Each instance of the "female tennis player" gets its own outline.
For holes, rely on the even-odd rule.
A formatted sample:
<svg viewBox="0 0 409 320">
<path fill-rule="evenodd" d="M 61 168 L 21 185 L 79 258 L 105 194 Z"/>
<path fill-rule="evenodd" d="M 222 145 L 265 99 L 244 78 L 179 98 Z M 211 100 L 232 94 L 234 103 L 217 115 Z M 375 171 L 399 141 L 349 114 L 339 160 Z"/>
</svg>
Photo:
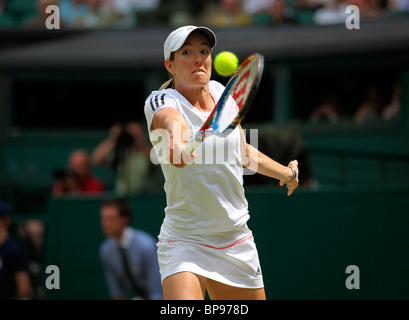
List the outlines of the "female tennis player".
<svg viewBox="0 0 409 320">
<path fill-rule="evenodd" d="M 228 137 L 209 136 L 191 155 L 187 155 L 183 149 L 190 136 L 196 133 L 202 126 L 214 108 L 224 89 L 223 85 L 211 79 L 212 63 L 212 50 L 216 43 L 216 36 L 208 27 L 183 26 L 170 33 L 164 44 L 164 54 L 165 66 L 172 78 L 159 89 L 152 92 L 146 100 L 144 109 L 149 131 L 149 136 L 161 165 L 165 180 L 164 186 L 167 202 L 164 219 L 158 238 L 158 257 L 163 289 L 164 299 L 179 300 L 206 299 L 206 289 L 210 299 L 255 299 L 262 300 L 266 299 L 260 263 L 252 232 L 247 225 L 249 217 L 248 205 L 243 188 L 243 167 L 254 168 L 256 172 L 279 180 L 281 186 L 287 185 L 289 196 L 298 185 L 298 163 L 295 159 L 285 166 L 268 157 L 246 142 L 244 133 L 241 127 L 237 127 Z M 218 148 L 227 148 L 229 152 L 222 152 L 223 162 L 215 156 Z M 209 152 L 214 147 L 216 153 Z"/>
</svg>

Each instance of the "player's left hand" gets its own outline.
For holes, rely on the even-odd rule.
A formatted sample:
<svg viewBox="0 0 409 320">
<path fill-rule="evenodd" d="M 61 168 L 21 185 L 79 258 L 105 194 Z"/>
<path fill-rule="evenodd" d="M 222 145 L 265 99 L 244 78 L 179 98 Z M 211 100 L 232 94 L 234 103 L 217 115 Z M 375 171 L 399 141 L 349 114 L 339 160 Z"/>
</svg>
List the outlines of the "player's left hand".
<svg viewBox="0 0 409 320">
<path fill-rule="evenodd" d="M 288 191 L 287 195 L 290 196 L 297 187 L 298 187 L 299 183 L 299 176 L 298 161 L 296 160 L 292 160 L 294 161 L 290 161 L 287 167 L 293 167 L 296 171 L 296 176 L 291 181 L 287 183 L 281 180 L 280 182 L 280 186 L 282 186 L 287 185 Z"/>
</svg>

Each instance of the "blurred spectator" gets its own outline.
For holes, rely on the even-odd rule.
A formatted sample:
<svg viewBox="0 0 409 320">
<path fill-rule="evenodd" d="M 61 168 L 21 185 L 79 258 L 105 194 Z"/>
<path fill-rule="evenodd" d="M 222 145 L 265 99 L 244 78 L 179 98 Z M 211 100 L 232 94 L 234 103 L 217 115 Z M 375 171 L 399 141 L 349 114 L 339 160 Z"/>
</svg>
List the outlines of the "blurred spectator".
<svg viewBox="0 0 409 320">
<path fill-rule="evenodd" d="M 377 20 L 382 19 L 389 18 L 391 13 L 388 9 L 387 4 L 387 0 L 363 0 L 360 8 L 361 20 Z"/>
<path fill-rule="evenodd" d="M 294 18 L 292 9 L 290 5 L 284 0 L 275 0 L 270 3 L 269 7 L 263 12 L 253 15 L 253 20 L 255 24 L 262 25 L 272 25 L 276 26 L 283 25 L 294 25 L 299 22 Z"/>
<path fill-rule="evenodd" d="M 395 84 L 392 90 L 392 98 L 390 103 L 383 109 L 382 114 L 382 118 L 385 120 L 393 120 L 399 117 L 400 113 L 400 86 L 399 84 Z"/>
<path fill-rule="evenodd" d="M 38 16 L 38 5 L 36 0 L 22 0 L 18 1 L 12 0 L 0 0 L 0 27 L 5 26 L 9 27 L 18 26 L 18 27 L 26 25 L 28 21 Z"/>
<path fill-rule="evenodd" d="M 111 298 L 117 300 L 133 298 L 134 299 L 159 300 L 163 299 L 161 281 L 157 256 L 156 240 L 151 235 L 144 231 L 133 228 L 130 225 L 132 214 L 132 210 L 128 201 L 123 198 L 115 198 L 102 201 L 100 212 L 102 230 L 106 238 L 100 247 L 100 257 Z"/>
<path fill-rule="evenodd" d="M 112 4 L 112 9 L 117 15 L 115 23 L 115 27 L 122 28 L 128 28 L 136 26 L 140 24 L 140 20 L 141 16 L 145 15 L 158 9 L 160 1 L 158 0 L 111 0 Z"/>
<path fill-rule="evenodd" d="M 92 172 L 89 153 L 85 150 L 81 149 L 76 149 L 69 155 L 68 164 L 68 170 L 56 170 L 54 173 L 54 180 L 52 188 L 52 196 L 59 196 L 66 193 L 89 194 L 93 194 L 102 192 L 106 190 L 104 183 Z"/>
<path fill-rule="evenodd" d="M 409 0 L 389 0 L 388 3 L 388 7 L 392 10 L 400 11 L 405 12 L 403 11 L 409 12 Z"/>
<path fill-rule="evenodd" d="M 248 14 L 244 12 L 243 7 L 242 0 L 221 0 L 220 5 L 216 7 L 212 6 L 208 7 L 208 11 L 205 15 L 205 20 L 204 24 L 215 27 L 237 27 L 248 26 L 252 24 L 252 17 Z"/>
<path fill-rule="evenodd" d="M 88 5 L 89 9 L 85 15 L 83 19 L 84 27 L 87 28 L 108 28 L 113 27 L 117 18 L 116 13 L 112 9 L 112 7 L 110 2 L 106 0 L 88 0 Z"/>
<path fill-rule="evenodd" d="M 281 163 L 287 163 L 293 159 L 297 159 L 299 163 L 300 174 L 299 177 L 299 185 L 307 189 L 311 189 L 316 187 L 318 182 L 316 180 L 313 173 L 309 150 L 308 150 L 303 137 L 300 133 L 292 129 L 283 129 L 272 124 L 258 131 L 258 149 L 268 156 Z M 271 185 L 271 179 L 265 176 L 257 174 L 243 176 L 245 185 Z M 245 130 L 247 140 L 250 141 L 250 130 Z"/>
<path fill-rule="evenodd" d="M 308 6 L 317 8 L 322 7 L 323 7 L 329 4 L 332 0 L 294 0 L 292 1 L 303 3 Z"/>
<path fill-rule="evenodd" d="M 5 12 L 6 2 L 8 0 L 0 0 L 0 16 Z"/>
<path fill-rule="evenodd" d="M 60 0 L 37 0 L 37 9 L 38 11 L 37 16 L 30 19 L 26 22 L 26 26 L 30 28 L 46 28 L 46 21 L 50 14 L 52 13 L 46 13 L 46 8 L 51 5 L 59 6 L 60 4 Z M 62 21 L 60 21 L 60 27 L 64 26 L 63 25 Z"/>
<path fill-rule="evenodd" d="M 26 255 L 18 242 L 11 237 L 9 230 L 12 220 L 10 207 L 6 204 L 0 201 L 0 300 L 23 300 L 32 298 L 32 286 L 28 269 L 28 261 Z"/>
<path fill-rule="evenodd" d="M 296 24 L 298 23 L 296 19 L 294 18 L 292 10 L 290 6 L 287 2 L 286 0 L 274 0 L 274 2 L 270 7 L 270 13 L 272 20 L 271 24 L 276 25 Z"/>
<path fill-rule="evenodd" d="M 109 137 L 96 146 L 92 154 L 92 163 L 95 165 L 108 166 L 114 169 L 115 175 L 115 192 L 121 195 L 137 194 L 148 191 L 150 188 L 149 184 L 151 180 L 150 174 L 153 164 L 150 160 L 150 148 L 147 143 L 147 140 L 143 125 L 138 121 L 130 121 L 123 126 L 119 123 L 114 124 L 109 131 Z"/>
<path fill-rule="evenodd" d="M 157 9 L 160 0 L 72 0 L 61 0 L 61 15 L 62 19 L 68 27 L 73 28 L 132 28 L 139 24 L 138 17 L 153 11 Z"/>
<path fill-rule="evenodd" d="M 243 0 L 243 11 L 250 15 L 255 15 L 268 11 L 271 7 L 275 0 Z"/>
<path fill-rule="evenodd" d="M 364 9 L 365 11 L 366 1 L 368 0 L 348 0 L 348 5 L 354 5 L 358 7 L 361 13 Z"/>
<path fill-rule="evenodd" d="M 344 24 L 349 14 L 346 13 L 347 1 L 343 0 L 330 0 L 328 4 L 323 7 L 316 10 L 313 17 L 315 24 L 320 25 Z"/>
<path fill-rule="evenodd" d="M 314 15 L 317 9 L 319 9 L 324 7 L 332 0 L 293 0 L 293 3 L 292 3 L 295 17 L 300 24 L 311 25 L 315 24 L 314 19 Z"/>
<path fill-rule="evenodd" d="M 59 196 L 68 193 L 74 192 L 78 193 L 80 192 L 79 187 L 78 177 L 71 170 L 67 169 L 62 169 L 58 168 L 53 171 L 53 183 L 52 192 L 53 196 Z"/>
<path fill-rule="evenodd" d="M 319 8 L 323 7 L 329 4 L 332 0 L 293 0 L 294 4 L 294 7 L 298 9 L 306 9 L 315 10 Z"/>
<path fill-rule="evenodd" d="M 318 121 L 324 120 L 328 121 L 332 123 L 336 123 L 339 119 L 338 111 L 339 109 L 339 103 L 334 90 L 329 90 L 323 102 L 318 106 L 313 111 L 310 116 L 310 122 L 315 123 L 320 122 Z"/>
<path fill-rule="evenodd" d="M 82 28 L 84 25 L 84 20 L 85 16 L 89 13 L 88 0 L 61 0 L 60 7 L 61 20 L 63 24 L 69 28 Z"/>
<path fill-rule="evenodd" d="M 374 87 L 370 87 L 368 90 L 368 94 L 367 98 L 358 108 L 354 115 L 354 121 L 361 122 L 373 120 L 380 118 L 383 108 L 384 110 L 385 105 L 384 101 L 378 90 Z"/>
<path fill-rule="evenodd" d="M 44 272 L 43 267 L 45 255 L 44 245 L 45 243 L 45 225 L 43 221 L 34 219 L 28 219 L 18 225 L 18 232 L 20 239 L 21 237 L 22 244 L 26 252 L 28 260 L 28 266 L 32 287 L 32 293 L 33 299 L 44 299 L 45 295 L 44 291 L 43 272 Z"/>
</svg>

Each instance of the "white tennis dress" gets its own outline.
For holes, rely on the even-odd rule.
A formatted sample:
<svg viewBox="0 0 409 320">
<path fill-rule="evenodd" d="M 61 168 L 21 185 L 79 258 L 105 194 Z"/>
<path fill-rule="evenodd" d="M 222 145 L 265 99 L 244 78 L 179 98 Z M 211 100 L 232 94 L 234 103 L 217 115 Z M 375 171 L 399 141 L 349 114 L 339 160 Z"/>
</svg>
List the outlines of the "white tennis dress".
<svg viewBox="0 0 409 320">
<path fill-rule="evenodd" d="M 246 226 L 249 218 L 248 206 L 243 187 L 243 168 L 241 164 L 240 139 L 240 132 L 238 127 L 226 137 L 209 136 L 196 150 L 196 158 L 193 163 L 182 168 L 173 167 L 166 159 L 167 142 L 163 130 L 150 131 L 149 136 L 161 166 L 165 179 L 164 187 L 167 201 L 164 220 L 160 230 L 158 246 L 158 257 L 162 281 L 167 277 L 178 272 L 189 271 L 232 286 L 247 288 L 263 288 L 263 282 L 258 255 L 251 230 Z M 169 107 L 174 108 L 181 113 L 194 134 L 200 129 L 210 113 L 197 110 L 187 99 L 174 89 L 154 91 L 146 100 L 144 109 L 148 127 L 150 129 L 153 117 L 158 110 Z M 223 85 L 215 81 L 209 81 L 210 96 L 217 102 L 224 89 Z M 233 101 L 231 107 L 238 108 Z"/>
</svg>

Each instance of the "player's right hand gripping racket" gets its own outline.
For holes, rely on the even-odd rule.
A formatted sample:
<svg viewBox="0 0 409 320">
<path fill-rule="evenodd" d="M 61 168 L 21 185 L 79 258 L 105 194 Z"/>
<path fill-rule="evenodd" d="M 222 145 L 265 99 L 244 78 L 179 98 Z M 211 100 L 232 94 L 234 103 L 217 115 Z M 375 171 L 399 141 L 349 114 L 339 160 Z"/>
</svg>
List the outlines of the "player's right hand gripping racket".
<svg viewBox="0 0 409 320">
<path fill-rule="evenodd" d="M 258 89 L 262 76 L 264 68 L 264 57 L 258 53 L 253 53 L 244 60 L 238 67 L 229 80 L 217 104 L 208 118 L 200 130 L 194 135 L 190 139 L 186 144 L 184 148 L 185 153 L 190 155 L 201 142 L 209 135 L 226 136 L 241 123 L 247 113 Z"/>
</svg>

